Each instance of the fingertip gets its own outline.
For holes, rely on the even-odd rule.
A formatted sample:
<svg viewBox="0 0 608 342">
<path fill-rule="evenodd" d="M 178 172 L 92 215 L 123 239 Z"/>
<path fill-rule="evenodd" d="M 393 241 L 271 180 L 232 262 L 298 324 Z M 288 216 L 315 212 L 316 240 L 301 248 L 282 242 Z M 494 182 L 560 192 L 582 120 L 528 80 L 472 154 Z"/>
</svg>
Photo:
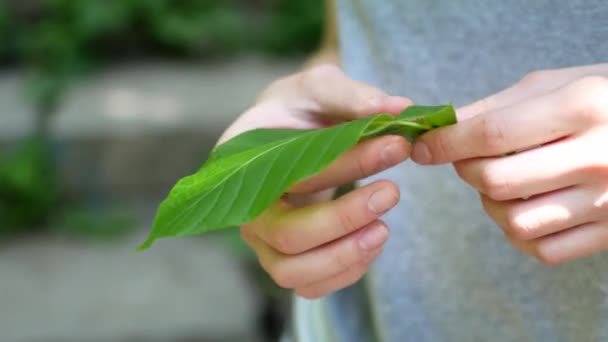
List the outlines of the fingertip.
<svg viewBox="0 0 608 342">
<path fill-rule="evenodd" d="M 385 101 L 385 106 L 383 111 L 386 112 L 397 115 L 401 112 L 406 108 L 412 105 L 414 103 L 409 99 L 404 97 L 396 96 L 388 96 Z"/>
<path fill-rule="evenodd" d="M 411 159 L 415 162 L 424 165 L 432 163 L 432 156 L 429 148 L 427 144 L 424 140 L 420 139 L 415 142 L 412 149 Z"/>
<path fill-rule="evenodd" d="M 371 115 L 375 115 L 381 113 L 387 113 L 391 114 L 396 115 L 412 104 L 412 101 L 404 97 L 392 96 L 381 94 L 368 98 L 365 104 L 359 110 L 357 114 L 358 117 L 363 117 Z"/>
<path fill-rule="evenodd" d="M 411 144 L 402 136 L 387 136 L 382 138 L 381 145 L 380 156 L 383 163 L 388 167 L 396 165 L 406 160 L 410 156 L 412 148 Z"/>
<path fill-rule="evenodd" d="M 373 251 L 381 247 L 385 243 L 389 236 L 389 230 L 387 226 L 378 222 L 375 222 L 362 229 L 358 234 L 357 240 L 360 248 L 365 251 L 368 251 L 368 256 Z"/>
<path fill-rule="evenodd" d="M 384 213 L 391 209 L 395 207 L 400 200 L 401 196 L 400 189 L 397 184 L 392 181 L 385 179 L 381 179 L 369 185 L 369 191 L 373 194 L 378 193 L 382 193 L 384 198 L 386 201 L 385 210 L 377 210 L 380 212 Z"/>
<path fill-rule="evenodd" d="M 378 114 L 387 111 L 385 110 L 388 100 L 388 96 L 384 94 L 375 94 L 374 96 L 361 98 L 362 102 L 359 103 L 361 104 L 353 103 L 356 107 L 353 111 L 358 118 L 365 117 Z"/>
</svg>

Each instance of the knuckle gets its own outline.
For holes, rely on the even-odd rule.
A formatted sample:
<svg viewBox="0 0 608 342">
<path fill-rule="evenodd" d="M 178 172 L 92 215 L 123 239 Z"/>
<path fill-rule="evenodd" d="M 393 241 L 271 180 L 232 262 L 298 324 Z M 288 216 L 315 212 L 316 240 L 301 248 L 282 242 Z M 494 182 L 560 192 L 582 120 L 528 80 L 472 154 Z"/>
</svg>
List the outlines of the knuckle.
<svg viewBox="0 0 608 342">
<path fill-rule="evenodd" d="M 494 102 L 495 98 L 493 96 L 489 96 L 491 97 L 484 98 L 477 101 L 473 104 L 473 107 L 475 107 L 477 112 L 482 113 L 488 112 L 490 110 L 495 107 Z"/>
<path fill-rule="evenodd" d="M 451 155 L 451 147 L 449 142 L 447 138 L 442 134 L 431 135 L 431 138 L 427 145 L 431 150 L 432 148 L 431 154 L 432 158 L 436 160 L 443 160 Z"/>
<path fill-rule="evenodd" d="M 484 196 L 480 189 L 480 196 L 481 202 L 483 209 L 486 213 L 491 214 L 495 209 L 494 210 L 493 200 L 491 199 L 486 195 Z"/>
<path fill-rule="evenodd" d="M 602 182 L 606 179 L 608 179 L 608 160 L 606 156 L 600 155 L 594 155 L 589 157 L 584 163 L 584 164 L 574 169 L 574 172 L 582 177 L 584 177 L 591 183 L 598 182 Z"/>
<path fill-rule="evenodd" d="M 576 84 L 588 92 L 593 93 L 605 93 L 608 89 L 608 78 L 601 76 L 594 75 L 591 75 L 580 78 L 576 83 Z"/>
<path fill-rule="evenodd" d="M 355 220 L 353 216 L 353 210 L 338 210 L 336 213 L 338 224 L 342 232 L 342 236 L 348 234 L 358 229 L 359 227 Z"/>
<path fill-rule="evenodd" d="M 573 84 L 574 91 L 573 100 L 578 102 L 576 106 L 577 110 L 573 113 L 575 117 L 573 119 L 587 123 L 595 123 L 599 121 L 604 121 L 608 120 L 608 115 L 605 114 L 608 107 L 608 79 L 600 76 L 587 76 L 580 79 Z"/>
<path fill-rule="evenodd" d="M 252 243 L 251 242 L 253 238 L 253 233 L 249 230 L 251 229 L 250 227 L 246 225 L 242 225 L 239 229 L 240 229 L 240 233 L 242 238 L 247 244 L 248 246 L 252 247 Z"/>
<path fill-rule="evenodd" d="M 373 171 L 371 167 L 374 165 L 368 161 L 371 160 L 367 158 L 368 154 L 360 154 L 355 158 L 355 162 L 357 170 L 357 171 L 361 177 L 364 177 L 374 172 Z"/>
<path fill-rule="evenodd" d="M 285 88 L 289 85 L 301 78 L 301 74 L 297 73 L 277 79 L 271 82 L 262 92 L 256 99 L 256 105 L 260 105 L 264 102 L 279 90 Z"/>
<path fill-rule="evenodd" d="M 310 83 L 314 84 L 325 81 L 329 78 L 341 77 L 343 74 L 339 67 L 335 65 L 331 64 L 321 64 L 323 65 L 316 66 L 306 71 L 301 74 L 302 77 L 301 80 L 306 83 Z"/>
<path fill-rule="evenodd" d="M 363 252 L 358 248 L 355 241 L 350 242 L 347 249 L 341 250 L 336 250 L 332 256 L 332 260 L 336 268 L 340 270 L 345 270 L 351 267 L 355 263 L 360 260 L 363 260 L 364 258 Z"/>
<path fill-rule="evenodd" d="M 539 218 L 535 216 L 531 218 L 523 219 L 518 213 L 512 210 L 507 213 L 507 229 L 509 234 L 516 238 L 520 240 L 529 240 L 535 238 L 535 232 L 542 226 L 542 222 Z"/>
<path fill-rule="evenodd" d="M 461 179 L 467 179 L 468 173 L 467 175 L 468 166 L 470 165 L 468 160 L 463 160 L 465 161 L 458 161 L 453 163 L 453 166 L 456 173 Z"/>
<path fill-rule="evenodd" d="M 338 269 L 342 270 L 346 269 L 351 266 L 352 261 L 351 259 L 353 256 L 346 255 L 342 253 L 339 252 L 334 254 L 332 258 L 334 263 Z"/>
<path fill-rule="evenodd" d="M 295 280 L 288 268 L 284 266 L 285 264 L 281 262 L 276 262 L 268 266 L 267 271 L 271 278 L 275 283 L 278 286 L 286 289 L 293 288 L 297 285 Z"/>
<path fill-rule="evenodd" d="M 298 239 L 294 234 L 281 230 L 277 230 L 269 236 L 269 240 L 268 242 L 271 247 L 280 252 L 287 255 L 299 254 Z"/>
<path fill-rule="evenodd" d="M 546 70 L 537 70 L 539 71 L 534 71 L 527 74 L 522 77 L 517 83 L 518 85 L 523 86 L 528 86 L 536 84 L 541 82 L 546 78 L 550 71 Z"/>
<path fill-rule="evenodd" d="M 480 116 L 481 123 L 480 138 L 485 150 L 492 154 L 493 153 L 501 153 L 504 145 L 505 139 L 505 129 L 504 124 L 502 120 L 495 116 L 483 115 L 485 116 Z"/>
<path fill-rule="evenodd" d="M 549 266 L 557 265 L 563 262 L 562 261 L 561 257 L 556 253 L 554 251 L 550 246 L 550 245 L 541 241 L 536 245 L 534 253 L 535 258 L 542 263 Z"/>
<path fill-rule="evenodd" d="M 486 166 L 482 171 L 480 177 L 481 187 L 480 191 L 486 195 L 493 200 L 497 201 L 501 201 L 509 199 L 512 187 L 508 179 L 488 166 Z"/>
</svg>

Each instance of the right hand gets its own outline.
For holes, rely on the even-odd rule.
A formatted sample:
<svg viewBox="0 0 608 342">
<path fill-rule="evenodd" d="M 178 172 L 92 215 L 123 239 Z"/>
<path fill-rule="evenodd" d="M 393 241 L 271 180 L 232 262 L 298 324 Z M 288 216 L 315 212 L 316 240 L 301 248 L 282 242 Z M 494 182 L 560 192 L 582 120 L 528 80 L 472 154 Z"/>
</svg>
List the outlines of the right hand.
<svg viewBox="0 0 608 342">
<path fill-rule="evenodd" d="M 387 226 L 378 218 L 396 205 L 399 199 L 399 190 L 393 182 L 378 181 L 355 190 L 335 200 L 331 200 L 335 187 L 367 177 L 404 161 L 410 155 L 411 145 L 401 136 L 385 136 L 364 141 L 348 151 L 321 173 L 294 186 L 289 193 L 253 221 L 241 227 L 242 237 L 256 253 L 261 265 L 279 286 L 294 289 L 297 294 L 306 298 L 317 298 L 352 284 L 362 277 L 373 260 L 381 253 L 389 232 Z M 279 80 L 270 85 L 254 106 L 243 114 L 222 136 L 220 143 L 242 132 L 260 127 L 275 128 L 322 128 L 341 121 L 352 120 L 383 112 L 396 114 L 412 103 L 408 99 L 388 96 L 378 89 L 348 78 L 336 66 L 324 65 Z"/>
</svg>

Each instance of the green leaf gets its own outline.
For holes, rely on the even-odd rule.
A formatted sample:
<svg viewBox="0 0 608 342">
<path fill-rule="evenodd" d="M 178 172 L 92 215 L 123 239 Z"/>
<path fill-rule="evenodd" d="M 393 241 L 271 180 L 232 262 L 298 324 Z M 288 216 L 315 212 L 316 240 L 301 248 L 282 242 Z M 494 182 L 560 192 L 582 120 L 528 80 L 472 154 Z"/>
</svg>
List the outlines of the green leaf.
<svg viewBox="0 0 608 342">
<path fill-rule="evenodd" d="M 344 123 L 329 128 L 305 130 L 283 129 L 257 129 L 240 134 L 213 150 L 209 159 L 198 172 L 179 181 L 159 208 L 151 235 L 137 250 L 147 249 L 157 239 L 162 237 L 194 235 L 240 225 L 254 219 L 282 196 L 291 186 L 320 172 L 341 155 L 362 140 L 389 134 L 399 134 L 412 141 L 419 135 L 434 128 L 455 123 L 456 117 L 452 105 L 442 106 L 411 106 L 397 116 L 383 114 Z"/>
</svg>

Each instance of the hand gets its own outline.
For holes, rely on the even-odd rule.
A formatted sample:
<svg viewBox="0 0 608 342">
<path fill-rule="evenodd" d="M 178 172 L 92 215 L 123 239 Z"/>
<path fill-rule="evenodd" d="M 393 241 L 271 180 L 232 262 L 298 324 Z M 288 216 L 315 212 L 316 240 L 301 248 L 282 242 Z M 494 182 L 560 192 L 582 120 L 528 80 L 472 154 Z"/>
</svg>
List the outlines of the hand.
<svg viewBox="0 0 608 342">
<path fill-rule="evenodd" d="M 483 205 L 487 213 L 504 231 L 507 238 L 515 247 L 547 264 L 556 264 L 584 257 L 608 249 L 608 64 L 535 72 L 513 86 L 497 94 L 459 110 L 461 123 L 431 132 L 421 137 L 414 147 L 412 159 L 423 164 L 436 164 L 452 162 L 461 178 L 480 192 Z M 520 153 L 504 156 L 516 151 Z"/>
<path fill-rule="evenodd" d="M 355 190 L 332 202 L 331 197 L 336 186 L 349 183 L 376 173 L 402 162 L 408 157 L 411 147 L 403 137 L 387 136 L 366 141 L 353 148 L 329 166 L 324 172 L 293 187 L 286 198 L 279 201 L 254 221 L 241 227 L 242 237 L 255 251 L 262 266 L 281 287 L 292 288 L 300 295 L 307 298 L 316 298 L 356 282 L 366 271 L 370 264 L 382 251 L 382 246 L 388 236 L 388 229 L 379 217 L 397 204 L 400 192 L 392 182 L 379 181 Z M 244 131 L 259 127 L 319 128 L 341 121 L 355 119 L 382 112 L 398 113 L 412 103 L 407 99 L 387 96 L 380 90 L 347 78 L 336 66 L 322 66 L 277 81 L 264 92 L 255 106 L 243 114 L 223 135 L 220 142 Z"/>
</svg>

